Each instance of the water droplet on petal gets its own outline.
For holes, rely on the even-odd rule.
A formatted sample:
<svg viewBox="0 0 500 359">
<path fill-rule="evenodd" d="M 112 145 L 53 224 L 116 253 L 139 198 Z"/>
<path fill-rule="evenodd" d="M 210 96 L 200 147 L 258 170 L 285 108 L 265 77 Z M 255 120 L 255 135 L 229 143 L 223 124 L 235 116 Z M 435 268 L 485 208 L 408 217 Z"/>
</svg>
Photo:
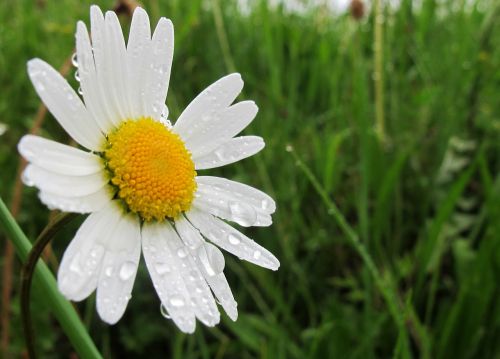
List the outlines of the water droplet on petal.
<svg viewBox="0 0 500 359">
<path fill-rule="evenodd" d="M 223 255 L 219 249 L 210 243 L 206 243 L 198 249 L 198 257 L 204 268 L 206 272 L 209 276 L 213 276 L 222 273 L 224 269 L 225 265 L 225 260 Z"/>
<path fill-rule="evenodd" d="M 241 242 L 240 238 L 236 235 L 232 233 L 231 232 L 228 236 L 228 238 L 229 242 L 233 245 L 237 245 Z"/>
<path fill-rule="evenodd" d="M 119 272 L 119 276 L 121 280 L 126 281 L 130 279 L 136 272 L 137 268 L 137 264 L 131 261 L 127 261 L 122 264 L 122 265 Z"/>
<path fill-rule="evenodd" d="M 232 216 L 231 219 L 237 223 L 243 226 L 250 226 L 254 224 L 257 220 L 257 214 L 254 208 L 246 203 L 240 202 L 231 201 L 229 204 L 229 208 Z"/>
<path fill-rule="evenodd" d="M 105 270 L 105 275 L 109 277 L 111 277 L 113 273 L 113 268 L 112 266 L 108 266 Z"/>
<path fill-rule="evenodd" d="M 187 254 L 186 250 L 182 247 L 177 250 L 177 254 L 179 258 L 184 258 L 188 255 Z"/>
<path fill-rule="evenodd" d="M 254 259 L 259 259 L 261 256 L 261 252 L 258 250 L 256 250 L 253 255 Z"/>
<path fill-rule="evenodd" d="M 23 182 L 26 186 L 30 186 L 30 187 L 35 185 L 34 181 L 26 174 L 26 171 L 24 171 L 21 177 Z"/>
<path fill-rule="evenodd" d="M 70 268 L 69 266 L 70 271 L 75 272 L 73 273 L 81 274 L 82 272 L 82 270 L 80 264 L 80 253 L 77 253 L 74 257 L 70 264 Z"/>
<path fill-rule="evenodd" d="M 78 63 L 77 54 L 76 52 L 72 55 L 71 62 L 74 67 L 78 67 Z"/>
<path fill-rule="evenodd" d="M 158 262 L 154 264 L 155 269 L 159 275 L 163 275 L 170 272 L 170 266 L 166 263 L 162 262 Z"/>
<path fill-rule="evenodd" d="M 169 301 L 172 306 L 177 307 L 181 307 L 185 305 L 184 299 L 183 299 L 179 297 L 171 297 Z"/>
<path fill-rule="evenodd" d="M 160 308 L 160 312 L 163 317 L 167 319 L 171 319 L 171 317 L 168 312 L 166 308 L 163 304 L 164 303 L 161 303 Z"/>
</svg>

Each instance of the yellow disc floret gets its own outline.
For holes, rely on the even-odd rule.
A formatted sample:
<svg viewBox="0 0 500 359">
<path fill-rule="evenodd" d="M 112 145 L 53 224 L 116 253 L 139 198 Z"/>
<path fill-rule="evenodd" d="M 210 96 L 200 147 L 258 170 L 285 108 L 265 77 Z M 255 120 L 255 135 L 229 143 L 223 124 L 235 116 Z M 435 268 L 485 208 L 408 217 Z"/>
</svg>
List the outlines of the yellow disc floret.
<svg viewBox="0 0 500 359">
<path fill-rule="evenodd" d="M 128 120 L 124 122 L 113 132 L 109 134 L 104 157 L 111 175 L 111 183 L 117 190 L 117 194 L 129 210 L 138 214 L 143 220 L 150 221 L 154 219 L 161 221 L 167 218 L 176 218 L 181 212 L 186 211 L 190 208 L 196 187 L 194 164 L 189 153 L 180 137 L 162 124 L 150 118 L 142 118 L 138 120 Z"/>
</svg>

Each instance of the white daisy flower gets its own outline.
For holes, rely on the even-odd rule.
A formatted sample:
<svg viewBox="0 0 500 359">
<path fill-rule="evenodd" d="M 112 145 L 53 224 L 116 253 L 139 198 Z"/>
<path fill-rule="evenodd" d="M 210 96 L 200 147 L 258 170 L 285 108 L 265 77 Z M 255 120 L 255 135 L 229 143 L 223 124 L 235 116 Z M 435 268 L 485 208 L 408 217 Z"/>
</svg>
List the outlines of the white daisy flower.
<svg viewBox="0 0 500 359">
<path fill-rule="evenodd" d="M 225 261 L 219 247 L 245 260 L 272 270 L 278 270 L 279 261 L 268 251 L 225 222 L 231 221 L 243 226 L 270 226 L 276 203 L 268 195 L 249 186 L 222 178 L 198 175 L 196 171 L 223 166 L 253 155 L 264 147 L 263 139 L 255 136 L 234 137 L 252 121 L 258 110 L 254 102 L 246 100 L 232 105 L 244 84 L 239 74 L 231 74 L 212 84 L 193 100 L 172 126 L 165 120 L 167 112 L 165 105 L 173 56 L 174 38 L 173 26 L 170 20 L 161 17 L 152 36 L 147 13 L 139 7 L 134 12 L 127 46 L 116 14 L 108 11 L 104 17 L 98 6 L 91 6 L 91 40 L 84 22 L 78 21 L 76 35 L 77 61 L 83 102 L 62 76 L 43 60 L 35 59 L 28 62 L 28 74 L 38 94 L 53 115 L 70 136 L 87 151 L 31 135 L 24 136 L 19 143 L 19 150 L 29 163 L 23 175 L 24 183 L 38 188 L 41 201 L 51 208 L 69 212 L 90 213 L 65 251 L 58 273 L 58 288 L 69 300 L 82 301 L 96 289 L 97 312 L 106 323 L 114 324 L 121 318 L 129 301 L 140 258 L 141 248 L 162 307 L 183 332 L 193 333 L 196 317 L 207 326 L 214 326 L 221 320 L 214 296 L 232 320 L 237 319 L 237 306 L 223 272 Z"/>
</svg>

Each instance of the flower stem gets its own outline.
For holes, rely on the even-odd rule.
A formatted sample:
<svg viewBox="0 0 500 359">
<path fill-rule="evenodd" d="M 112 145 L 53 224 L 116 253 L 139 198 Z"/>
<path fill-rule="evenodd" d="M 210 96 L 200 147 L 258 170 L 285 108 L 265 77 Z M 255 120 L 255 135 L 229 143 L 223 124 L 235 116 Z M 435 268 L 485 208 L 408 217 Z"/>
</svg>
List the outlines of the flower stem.
<svg viewBox="0 0 500 359">
<path fill-rule="evenodd" d="M 57 232 L 73 219 L 77 217 L 78 214 L 74 213 L 61 213 L 52 221 L 44 229 L 35 242 L 29 254 L 27 259 L 22 268 L 21 281 L 21 311 L 23 326 L 29 357 L 32 359 L 36 359 L 35 343 L 35 339 L 32 325 L 30 307 L 30 300 L 31 286 L 35 267 L 44 249 L 52 239 Z"/>
<path fill-rule="evenodd" d="M 43 298 L 51 309 L 79 355 L 83 358 L 102 358 L 102 357 L 83 325 L 78 315 L 72 306 L 58 291 L 56 282 L 52 274 L 46 265 L 43 262 L 36 265 L 35 274 L 35 285 L 39 286 L 40 290 L 44 293 Z M 30 242 L 10 213 L 2 199 L 0 197 L 0 225 L 13 244 L 19 257 L 23 263 L 27 259 L 32 246 Z"/>
<path fill-rule="evenodd" d="M 375 264 L 365 245 L 361 241 L 358 235 L 355 231 L 349 224 L 339 209 L 319 182 L 307 165 L 303 162 L 295 151 L 293 147 L 289 145 L 286 150 L 291 153 L 295 160 L 296 164 L 303 172 L 311 183 L 327 208 L 329 214 L 335 219 L 351 245 L 361 258 L 368 269 L 385 301 L 388 307 L 390 313 L 398 328 L 403 347 L 408 348 L 408 334 L 398 301 L 396 292 L 391 283 L 383 279 L 382 275 Z"/>
</svg>

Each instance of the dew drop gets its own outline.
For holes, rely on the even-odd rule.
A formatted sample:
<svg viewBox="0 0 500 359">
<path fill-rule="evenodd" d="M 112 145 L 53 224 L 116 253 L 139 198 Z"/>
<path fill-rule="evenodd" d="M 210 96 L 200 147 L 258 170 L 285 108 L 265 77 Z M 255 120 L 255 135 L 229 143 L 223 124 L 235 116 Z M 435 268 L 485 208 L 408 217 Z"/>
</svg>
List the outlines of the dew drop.
<svg viewBox="0 0 500 359">
<path fill-rule="evenodd" d="M 163 275 L 170 272 L 170 266 L 166 263 L 162 262 L 158 262 L 154 264 L 155 269 L 159 275 Z"/>
<path fill-rule="evenodd" d="M 75 77 L 76 81 L 80 82 L 81 79 L 80 78 L 79 72 L 77 69 L 74 74 L 74 79 Z"/>
<path fill-rule="evenodd" d="M 188 255 L 187 254 L 186 250 L 182 247 L 177 250 L 177 256 L 180 258 L 184 258 Z"/>
<path fill-rule="evenodd" d="M 81 87 L 82 86 L 79 86 L 77 91 L 79 95 L 83 96 L 83 91 Z"/>
<path fill-rule="evenodd" d="M 233 245 L 237 245 L 241 242 L 239 237 L 234 234 L 230 233 L 228 236 L 228 238 L 229 242 Z"/>
<path fill-rule="evenodd" d="M 80 274 L 82 273 L 82 270 L 80 264 L 80 253 L 77 253 L 72 260 L 69 268 L 70 270 L 71 271 L 75 273 Z"/>
<path fill-rule="evenodd" d="M 254 260 L 255 259 L 259 259 L 261 256 L 261 252 L 258 250 L 256 250 L 253 255 Z"/>
<path fill-rule="evenodd" d="M 37 82 L 35 82 L 35 86 L 38 91 L 41 92 L 45 90 L 45 84 L 44 86 L 43 82 L 39 81 Z"/>
<path fill-rule="evenodd" d="M 254 208 L 251 206 L 242 202 L 231 201 L 229 204 L 229 208 L 232 216 L 232 220 L 239 224 L 243 226 L 250 226 L 254 224 L 257 220 L 257 214 Z"/>
<path fill-rule="evenodd" d="M 26 171 L 24 171 L 21 176 L 22 180 L 25 185 L 30 186 L 30 187 L 35 185 L 34 181 L 31 178 L 31 177 L 26 174 Z"/>
<path fill-rule="evenodd" d="M 181 307 L 185 305 L 185 303 L 183 299 L 179 297 L 171 297 L 169 301 L 172 306 L 177 307 Z"/>
<path fill-rule="evenodd" d="M 109 277 L 111 277 L 113 273 L 113 268 L 112 266 L 108 266 L 105 270 L 105 275 Z"/>
<path fill-rule="evenodd" d="M 225 265 L 225 260 L 223 255 L 219 249 L 210 243 L 206 243 L 198 249 L 198 257 L 206 272 L 210 276 L 214 276 L 223 272 Z"/>
<path fill-rule="evenodd" d="M 74 67 L 78 67 L 78 63 L 77 54 L 76 52 L 72 55 L 71 62 Z"/>
<path fill-rule="evenodd" d="M 171 317 L 168 312 L 166 308 L 163 304 L 164 303 L 161 303 L 160 308 L 160 312 L 163 317 L 167 319 L 171 319 Z"/>
<path fill-rule="evenodd" d="M 135 273 L 137 268 L 137 264 L 131 261 L 127 261 L 122 264 L 122 265 L 119 272 L 119 276 L 121 280 L 125 281 L 129 280 Z"/>
</svg>

